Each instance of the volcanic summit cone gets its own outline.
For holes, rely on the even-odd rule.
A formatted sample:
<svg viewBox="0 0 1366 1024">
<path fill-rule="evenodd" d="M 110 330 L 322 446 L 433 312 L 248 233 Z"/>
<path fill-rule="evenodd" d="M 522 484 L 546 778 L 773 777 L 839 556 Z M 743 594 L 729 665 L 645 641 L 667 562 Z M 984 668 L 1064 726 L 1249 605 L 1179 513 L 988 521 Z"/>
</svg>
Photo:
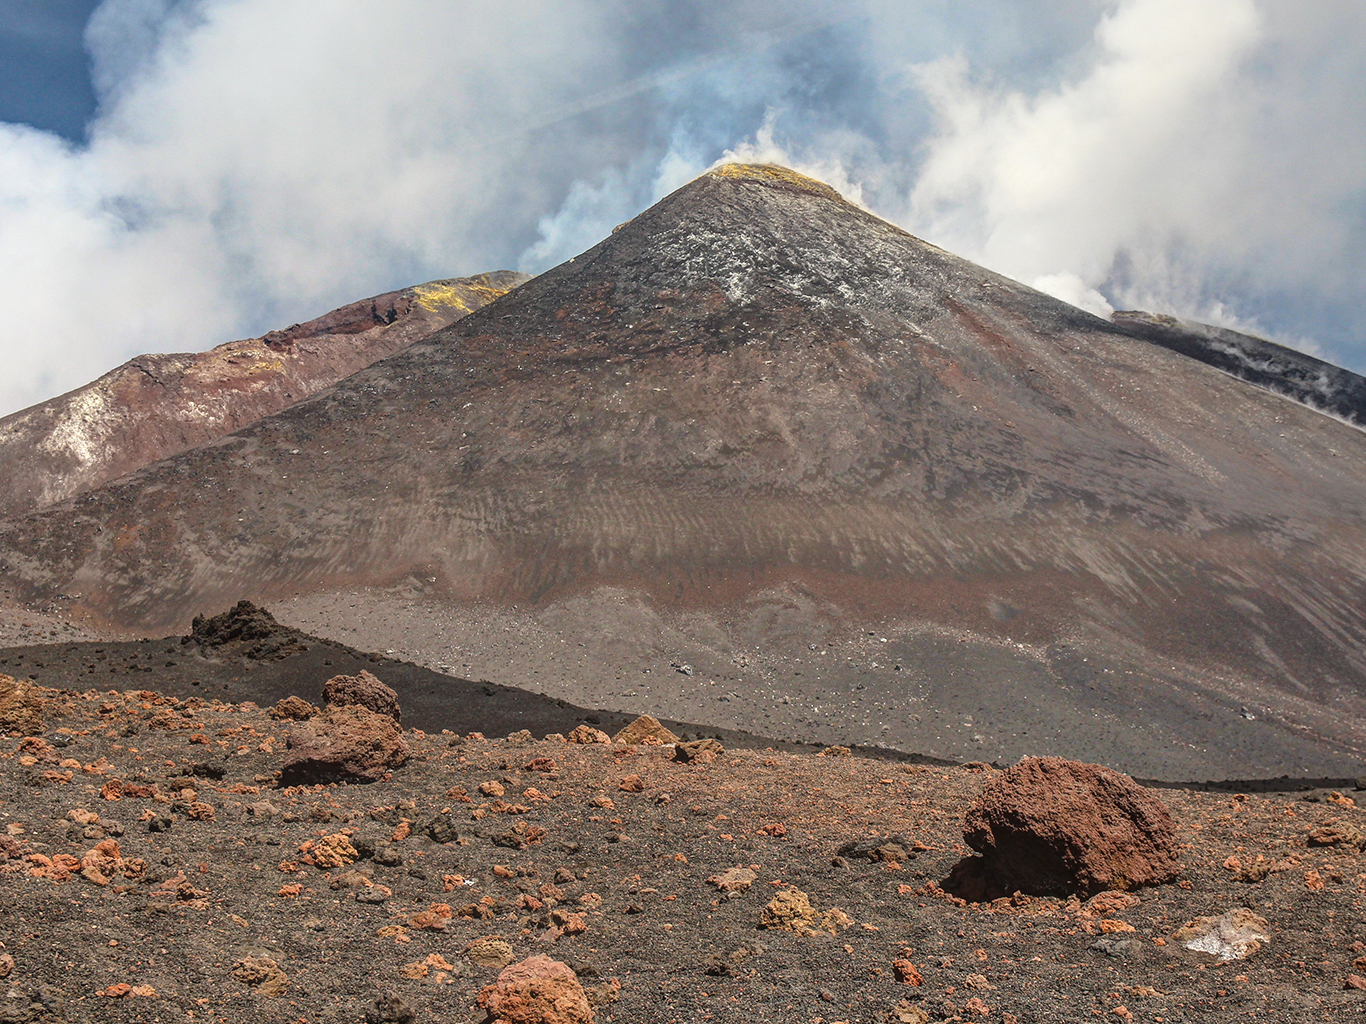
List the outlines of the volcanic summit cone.
<svg viewBox="0 0 1366 1024">
<path fill-rule="evenodd" d="M 1359 431 L 1239 381 L 925 243 L 845 202 L 828 187 L 779 168 L 728 165 L 677 191 L 587 252 L 423 341 L 272 417 L 64 504 L 0 527 L 0 561 L 15 599 L 64 604 L 88 622 L 144 631 L 182 628 L 197 611 L 411 582 L 427 609 L 548 609 L 607 592 L 635 594 L 654 615 L 691 615 L 712 623 L 712 649 L 761 644 L 786 629 L 781 615 L 744 617 L 761 595 L 788 594 L 821 609 L 822 629 L 903 628 L 878 665 L 884 694 L 924 683 L 1027 720 L 1023 699 L 1041 688 L 1082 708 L 1102 690 L 1144 722 L 1200 687 L 1231 708 L 1273 698 L 1320 735 L 1355 744 L 1350 716 L 1315 709 L 1355 707 L 1366 679 L 1366 439 Z M 1225 743 L 1236 725 L 1220 721 L 1203 741 L 1184 733 L 1173 746 Z M 909 709 L 891 704 L 859 711 L 868 729 Z M 601 628 L 628 640 L 637 621 L 624 617 Z M 834 669 L 812 654 L 808 674 Z M 1287 739 L 1272 757 L 1298 757 Z"/>
</svg>

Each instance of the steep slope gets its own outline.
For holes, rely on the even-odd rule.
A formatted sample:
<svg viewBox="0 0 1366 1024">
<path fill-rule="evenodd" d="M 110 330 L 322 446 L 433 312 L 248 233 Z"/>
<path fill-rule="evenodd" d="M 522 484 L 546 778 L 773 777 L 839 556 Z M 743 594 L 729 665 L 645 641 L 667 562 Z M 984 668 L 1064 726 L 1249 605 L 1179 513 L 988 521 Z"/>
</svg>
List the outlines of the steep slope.
<svg viewBox="0 0 1366 1024">
<path fill-rule="evenodd" d="M 586 253 L 477 313 L 272 418 L 50 510 L 0 526 L 0 562 L 13 598 L 65 607 L 89 623 L 165 631 L 242 598 L 272 601 L 404 586 L 422 606 L 491 621 L 494 613 L 563 610 L 608 594 L 635 594 L 650 614 L 688 616 L 719 660 L 781 641 L 797 654 L 876 628 L 897 647 L 895 673 L 876 655 L 845 669 L 815 654 L 783 669 L 784 686 L 819 681 L 805 726 L 875 693 L 844 732 L 952 757 L 1001 735 L 992 757 L 1079 742 L 1112 747 L 1128 769 L 1160 777 L 1153 749 L 1179 752 L 1182 777 L 1217 754 L 1236 778 L 1306 765 L 1317 736 L 1355 747 L 1366 672 L 1366 436 L 930 246 L 846 203 L 826 187 L 775 168 L 728 167 L 689 184 Z M 670 716 L 718 723 L 743 714 L 762 732 L 782 690 L 734 671 L 734 704 Z M 626 647 L 655 645 L 656 622 L 631 610 L 590 627 Z M 356 615 L 400 643 L 399 621 L 360 600 Z M 1301 727 L 1247 740 L 1266 724 L 1266 709 Z M 804 601 L 821 611 L 795 631 L 783 617 Z M 607 707 L 610 673 L 576 702 Z M 931 710 L 956 720 L 929 733 Z"/>
<path fill-rule="evenodd" d="M 101 485 L 141 467 L 215 439 L 272 414 L 476 310 L 526 279 L 525 275 L 503 271 L 466 278 L 435 281 L 351 303 L 311 321 L 253 339 L 230 342 L 203 353 L 140 355 L 80 389 L 0 419 L 0 519 L 25 514 Z"/>
<path fill-rule="evenodd" d="M 1359 423 L 1366 423 L 1366 378 L 1318 358 L 1257 337 L 1206 324 L 1138 310 L 1113 312 L 1110 320 L 1127 333 L 1148 340 L 1215 367 L 1227 373 L 1310 406 Z"/>
</svg>

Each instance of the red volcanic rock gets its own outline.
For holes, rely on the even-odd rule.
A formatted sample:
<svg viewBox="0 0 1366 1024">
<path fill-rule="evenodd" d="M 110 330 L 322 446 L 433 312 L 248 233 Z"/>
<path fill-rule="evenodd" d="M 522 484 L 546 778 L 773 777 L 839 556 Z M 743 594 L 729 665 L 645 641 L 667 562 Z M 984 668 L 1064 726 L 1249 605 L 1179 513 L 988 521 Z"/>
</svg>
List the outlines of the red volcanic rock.
<svg viewBox="0 0 1366 1024">
<path fill-rule="evenodd" d="M 43 731 L 42 702 L 36 692 L 36 688 L 29 680 L 22 680 L 0 673 L 0 734 L 15 733 L 26 736 L 33 736 Z"/>
<path fill-rule="evenodd" d="M 323 699 L 330 706 L 361 706 L 377 714 L 388 716 L 397 723 L 401 721 L 401 711 L 396 691 L 367 671 L 363 670 L 357 675 L 337 675 L 326 681 L 323 687 Z"/>
<path fill-rule="evenodd" d="M 488 1010 L 495 1024 L 592 1024 L 594 1016 L 586 995 L 573 970 L 563 963 L 538 955 L 504 969 L 494 984 L 487 987 L 478 995 L 479 1005 Z"/>
<path fill-rule="evenodd" d="M 1005 890 L 1039 895 L 1064 895 L 1156 885 L 1174 880 L 1180 869 L 1173 819 L 1162 802 L 1127 776 L 1101 766 L 1052 757 L 1027 758 L 995 778 L 979 796 L 965 818 L 964 837 L 969 846 L 983 854 L 986 875 Z"/>
<path fill-rule="evenodd" d="M 289 752 L 282 769 L 281 782 L 284 786 L 338 781 L 378 781 L 389 770 L 407 762 L 410 750 L 392 719 L 357 705 L 330 706 L 318 716 L 296 724 L 291 728 L 287 743 Z"/>
<path fill-rule="evenodd" d="M 229 342 L 203 353 L 141 355 L 82 388 L 0 419 L 0 518 L 26 514 L 125 475 L 141 467 L 224 436 L 287 407 L 473 312 L 527 279 L 525 275 L 502 271 L 465 278 L 435 281 L 348 304 L 311 321 L 253 339 Z"/>
</svg>

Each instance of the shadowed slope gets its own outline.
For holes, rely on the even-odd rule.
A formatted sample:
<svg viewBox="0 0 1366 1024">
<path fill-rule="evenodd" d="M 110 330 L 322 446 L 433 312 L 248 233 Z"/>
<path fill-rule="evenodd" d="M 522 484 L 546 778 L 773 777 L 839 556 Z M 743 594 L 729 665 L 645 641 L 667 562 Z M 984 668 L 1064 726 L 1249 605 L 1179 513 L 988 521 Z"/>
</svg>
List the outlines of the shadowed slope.
<svg viewBox="0 0 1366 1024">
<path fill-rule="evenodd" d="M 1197 359 L 1232 375 L 1305 404 L 1359 423 L 1366 422 L 1366 378 L 1307 354 L 1263 339 L 1216 326 L 1140 311 L 1116 311 L 1110 319 L 1125 332 Z"/>
<path fill-rule="evenodd" d="M 0 559 L 15 598 L 49 602 L 61 594 L 88 620 L 150 631 L 184 626 L 194 613 L 246 597 L 261 601 L 414 579 L 434 604 L 544 605 L 609 586 L 644 593 L 655 607 L 715 612 L 775 585 L 794 587 L 835 608 L 849 624 L 899 617 L 1042 658 L 1079 639 L 1090 646 L 1087 672 L 1177 668 L 1210 685 L 1232 679 L 1318 702 L 1362 691 L 1366 629 L 1366 437 L 917 240 L 789 172 L 727 167 L 678 191 L 594 248 L 440 333 L 267 420 L 80 499 L 2 527 Z"/>
<path fill-rule="evenodd" d="M 468 278 L 435 281 L 348 304 L 311 321 L 253 339 L 230 342 L 203 353 L 140 355 L 82 388 L 0 419 L 0 518 L 22 515 L 107 483 L 141 467 L 221 437 L 292 404 L 472 312 L 527 278 L 504 270 Z"/>
</svg>

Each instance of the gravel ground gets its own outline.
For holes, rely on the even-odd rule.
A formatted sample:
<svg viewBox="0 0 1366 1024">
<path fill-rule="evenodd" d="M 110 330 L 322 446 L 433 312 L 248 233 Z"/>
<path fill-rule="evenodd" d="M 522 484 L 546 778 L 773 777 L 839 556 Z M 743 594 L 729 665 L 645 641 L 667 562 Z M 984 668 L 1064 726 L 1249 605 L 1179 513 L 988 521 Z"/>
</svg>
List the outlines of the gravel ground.
<svg viewBox="0 0 1366 1024">
<path fill-rule="evenodd" d="M 967 904 L 940 887 L 962 856 L 961 817 L 994 770 L 981 764 L 950 768 L 760 750 L 729 750 L 711 765 L 679 765 L 669 749 L 407 733 L 415 758 L 379 784 L 279 789 L 286 725 L 258 707 L 169 698 L 134 690 L 53 693 L 44 740 L 0 740 L 0 814 L 13 856 L 0 870 L 0 941 L 14 962 L 0 1020 L 166 1020 L 355 1021 L 391 991 L 422 1020 L 481 1021 L 474 999 L 498 969 L 475 961 L 503 949 L 517 960 L 541 951 L 570 964 L 595 998 L 599 1021 L 1057 1021 L 1091 1019 L 1333 1021 L 1361 1014 L 1366 993 L 1343 988 L 1366 949 L 1366 871 L 1354 844 L 1309 847 L 1311 829 L 1364 823 L 1350 792 L 1247 793 L 1160 790 L 1178 823 L 1185 867 L 1181 880 L 1124 901 L 1025 898 Z M 1171 937 L 1188 920 L 1245 906 L 1268 921 L 1271 942 L 1245 959 L 1222 962 Z M 760 927 L 762 909 L 777 893 L 801 890 L 829 930 L 808 935 Z M 842 847 L 865 837 L 897 837 L 906 857 L 876 863 Z M 750 889 L 728 897 L 707 880 L 737 865 L 755 872 Z M 96 871 L 69 875 L 45 865 L 60 853 L 83 859 Z M 103 865 L 88 852 L 112 838 L 122 861 Z M 921 985 L 899 981 L 897 961 L 911 965 Z"/>
</svg>

